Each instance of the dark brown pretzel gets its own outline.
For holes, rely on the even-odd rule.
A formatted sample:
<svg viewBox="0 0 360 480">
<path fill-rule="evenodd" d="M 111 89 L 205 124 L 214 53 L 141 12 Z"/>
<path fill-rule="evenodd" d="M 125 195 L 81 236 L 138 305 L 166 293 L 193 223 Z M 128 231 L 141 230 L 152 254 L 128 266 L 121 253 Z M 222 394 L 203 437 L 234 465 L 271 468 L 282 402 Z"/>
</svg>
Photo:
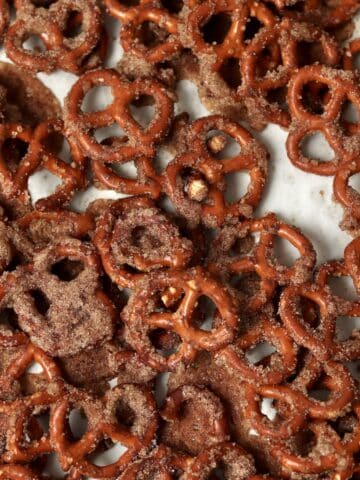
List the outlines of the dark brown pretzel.
<svg viewBox="0 0 360 480">
<path fill-rule="evenodd" d="M 193 455 L 197 454 L 203 449 L 219 443 L 229 440 L 228 421 L 224 407 L 219 398 L 207 389 L 189 385 L 185 385 L 180 388 L 172 392 L 166 399 L 160 414 L 165 423 L 161 430 L 161 438 L 164 443 L 174 448 L 182 450 Z"/>
<path fill-rule="evenodd" d="M 204 450 L 195 458 L 193 463 L 186 469 L 182 480 L 206 480 L 209 476 L 218 466 L 220 470 L 225 470 L 228 480 L 244 480 L 252 476 L 255 472 L 254 462 L 252 457 L 238 445 L 231 443 L 222 443 Z"/>
<path fill-rule="evenodd" d="M 287 141 L 287 149 L 289 157 L 293 164 L 305 171 L 322 175 L 331 175 L 336 174 L 339 168 L 345 165 L 349 161 L 353 161 L 353 157 L 359 150 L 358 141 L 356 140 L 359 129 L 356 124 L 345 125 L 341 124 L 341 112 L 345 102 L 350 101 L 354 104 L 356 109 L 360 112 L 360 90 L 356 84 L 354 76 L 349 72 L 334 70 L 318 65 L 301 68 L 290 80 L 288 92 L 288 104 L 293 121 Z M 335 157 L 330 161 L 324 162 L 305 156 L 301 151 L 301 144 L 305 137 L 316 132 L 322 132 L 335 153 Z M 330 90 L 329 100 L 322 105 L 323 113 L 319 114 L 310 112 L 304 104 L 302 90 L 309 83 L 316 83 L 327 86 Z M 346 137 L 344 129 L 350 129 L 352 136 Z M 341 194 L 337 186 L 337 193 Z"/>
<path fill-rule="evenodd" d="M 2 456 L 2 460 L 6 462 L 27 462 L 44 454 L 51 452 L 50 437 L 41 429 L 39 437 L 32 438 L 31 433 L 28 440 L 26 437 L 26 433 L 31 431 L 32 426 L 31 422 L 33 413 L 38 414 L 47 410 L 52 404 L 62 393 L 62 385 L 60 372 L 56 364 L 40 349 L 29 343 L 27 347 L 12 361 L 0 378 L 2 392 L 11 391 L 13 384 L 22 377 L 33 362 L 37 362 L 42 368 L 42 374 L 38 376 L 43 377 L 46 382 L 44 386 L 40 381 L 39 390 L 27 395 L 21 396 L 10 401 L 0 401 L 0 410 L 1 414 L 6 414 L 9 418 L 9 427 L 7 435 L 6 449 Z"/>
<path fill-rule="evenodd" d="M 201 222 L 209 226 L 217 226 L 234 217 L 247 216 L 257 206 L 261 199 L 267 176 L 267 154 L 263 146 L 243 127 L 238 124 L 220 116 L 210 116 L 198 120 L 192 123 L 188 141 L 193 145 L 193 152 L 182 154 L 169 163 L 164 174 L 164 188 L 178 211 L 192 224 L 197 224 Z M 232 204 L 227 203 L 224 197 L 224 193 L 226 189 L 226 175 L 235 172 L 244 170 L 250 172 L 250 185 L 246 194 L 240 199 Z M 234 139 L 241 147 L 240 153 L 232 157 L 219 160 L 215 158 L 214 143 L 207 143 L 208 135 L 213 130 L 220 130 Z"/>
<path fill-rule="evenodd" d="M 154 399 L 149 392 L 133 385 L 124 385 L 109 391 L 102 399 L 94 398 L 80 391 L 76 391 L 58 400 L 53 409 L 51 420 L 51 439 L 60 461 L 65 470 L 73 466 L 86 476 L 92 476 L 100 478 L 112 477 L 120 474 L 140 450 L 147 447 L 149 442 L 153 440 L 157 426 L 157 419 Z M 93 464 L 88 457 L 103 439 L 110 439 L 126 446 L 127 450 L 114 463 L 102 467 Z M 74 441 L 68 436 L 66 427 L 67 419 L 71 407 L 83 408 L 89 421 L 89 427 L 85 434 L 79 439 Z M 131 429 L 123 428 L 116 418 L 116 409 L 117 401 L 124 402 L 123 408 L 134 408 L 139 426 L 134 424 Z M 145 405 L 147 410 L 145 419 L 141 419 L 141 411 Z"/>
<path fill-rule="evenodd" d="M 227 344 L 232 340 L 237 323 L 234 307 L 232 299 L 221 285 L 209 276 L 206 271 L 198 267 L 182 272 L 171 271 L 167 273 L 156 274 L 138 283 L 137 288 L 123 312 L 123 318 L 127 325 L 127 340 L 145 363 L 160 371 L 173 369 L 176 364 L 183 361 L 188 362 L 194 358 L 197 349 L 216 350 Z M 207 296 L 214 302 L 219 312 L 216 319 L 216 323 L 209 332 L 194 326 L 193 317 L 198 300 L 202 296 Z M 150 332 L 158 329 L 169 330 L 177 334 L 181 343 L 175 352 L 166 357 L 157 352 L 149 338 Z M 164 310 L 156 313 L 156 307 L 162 295 L 172 287 L 178 291 L 177 297 L 180 301 L 179 305 L 172 306 L 172 310 L 166 309 L 164 303 L 159 304 Z"/>
<path fill-rule="evenodd" d="M 0 4 L 0 36 L 3 36 L 7 29 L 9 24 L 10 18 L 10 11 L 9 6 L 7 0 L 2 0 Z"/>
<path fill-rule="evenodd" d="M 335 473 L 329 477 L 334 480 L 338 478 L 342 479 L 347 478 L 351 475 L 352 467 L 352 460 L 349 454 L 345 450 L 340 439 L 333 429 L 326 422 L 313 422 L 308 424 L 307 428 L 315 435 L 316 443 L 309 454 L 305 456 L 292 451 L 287 444 L 286 441 L 274 442 L 270 450 L 272 455 L 278 460 L 282 468 L 282 474 L 288 476 L 290 472 L 295 472 L 303 475 L 308 474 L 320 474 L 324 472 Z M 328 445 L 328 449 L 323 451 L 319 445 Z M 318 452 L 315 451 L 318 446 L 320 447 Z"/>
<path fill-rule="evenodd" d="M 113 162 L 126 162 L 140 156 L 152 156 L 154 152 L 154 147 L 165 135 L 170 125 L 173 112 L 173 101 L 169 94 L 162 85 L 154 80 L 147 79 L 143 80 L 137 80 L 131 83 L 124 81 L 115 70 L 96 70 L 84 74 L 73 86 L 66 100 L 65 123 L 68 132 L 78 140 L 85 154 L 102 161 Z M 94 87 L 99 85 L 111 87 L 113 102 L 103 110 L 89 113 L 81 111 L 82 103 L 87 93 Z M 144 129 L 132 116 L 128 106 L 134 101 L 145 95 L 152 97 L 155 103 L 156 111 L 154 117 L 148 126 Z M 124 129 L 126 138 L 122 141 L 112 142 L 108 145 L 98 143 L 93 134 L 96 129 L 108 126 L 115 122 Z"/>
<path fill-rule="evenodd" d="M 91 0 L 81 0 L 80 4 L 70 0 L 62 0 L 51 4 L 48 9 L 35 7 L 27 0 L 17 2 L 19 17 L 11 26 L 8 31 L 5 42 L 6 53 L 14 62 L 31 71 L 39 71 L 50 72 L 58 68 L 76 73 L 80 72 L 84 65 L 83 61 L 91 54 L 100 41 L 101 25 L 101 13 L 95 1 Z M 23 43 L 33 35 L 39 36 L 46 49 L 39 52 L 24 48 Z M 71 30 L 80 23 L 81 33 L 72 37 Z M 73 21 L 72 12 L 77 13 L 77 21 Z"/>
<path fill-rule="evenodd" d="M 100 253 L 105 270 L 115 283 L 123 287 L 134 288 L 139 280 L 145 273 L 161 269 L 183 269 L 188 264 L 192 254 L 192 246 L 190 241 L 180 236 L 179 231 L 160 210 L 155 207 L 153 202 L 147 197 L 134 197 L 127 199 L 123 199 L 111 204 L 98 221 L 94 241 Z"/>
</svg>

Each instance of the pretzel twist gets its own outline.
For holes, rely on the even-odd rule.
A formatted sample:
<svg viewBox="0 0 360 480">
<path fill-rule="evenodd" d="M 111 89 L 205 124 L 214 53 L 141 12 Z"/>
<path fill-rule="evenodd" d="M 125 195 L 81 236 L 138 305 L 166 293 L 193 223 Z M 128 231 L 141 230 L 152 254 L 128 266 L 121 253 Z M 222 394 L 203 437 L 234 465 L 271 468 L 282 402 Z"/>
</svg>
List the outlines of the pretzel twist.
<svg viewBox="0 0 360 480">
<path fill-rule="evenodd" d="M 136 80 L 130 83 L 123 80 L 115 70 L 94 70 L 83 75 L 73 86 L 66 99 L 65 112 L 65 124 L 68 133 L 77 139 L 84 153 L 92 158 L 101 160 L 103 162 L 126 162 L 140 156 L 153 156 L 155 146 L 167 132 L 173 115 L 173 101 L 169 94 L 161 84 L 154 80 L 147 79 L 143 80 Z M 102 110 L 88 112 L 84 112 L 81 107 L 87 93 L 96 86 L 105 86 L 111 88 L 113 99 L 112 103 Z M 134 119 L 129 108 L 132 102 L 140 98 L 142 96 L 148 96 L 153 99 L 156 111 L 148 126 L 144 128 Z M 95 130 L 112 124 L 116 122 L 125 133 L 124 141 L 111 142 L 109 146 L 104 143 L 98 143 L 94 135 Z"/>
<path fill-rule="evenodd" d="M 201 349 L 212 351 L 217 350 L 230 342 L 233 338 L 237 322 L 233 301 L 224 288 L 207 274 L 202 268 L 198 267 L 181 272 L 172 271 L 152 277 L 150 281 L 140 282 L 123 313 L 123 318 L 128 327 L 128 340 L 131 345 L 138 353 L 141 359 L 155 369 L 160 371 L 172 369 L 180 362 L 190 362 L 195 356 L 196 350 Z M 208 297 L 215 303 L 218 313 L 215 324 L 208 332 L 193 325 L 193 314 L 199 298 L 204 295 Z M 149 338 L 150 332 L 158 329 L 174 331 L 179 337 L 180 345 L 176 351 L 167 356 L 163 356 L 156 351 Z M 167 292 L 170 287 L 175 287 L 179 294 L 179 303 L 170 309 L 156 313 L 154 309 L 157 301 L 156 296 Z"/>
<path fill-rule="evenodd" d="M 357 138 L 359 131 L 357 124 L 341 124 L 341 111 L 346 101 L 351 101 L 359 112 L 360 110 L 360 91 L 351 75 L 337 70 L 332 70 L 319 65 L 312 65 L 301 69 L 290 79 L 288 91 L 288 103 L 293 122 L 287 140 L 287 151 L 290 159 L 294 165 L 305 171 L 322 175 L 333 175 L 337 173 L 340 167 L 347 167 L 348 162 L 352 161 L 359 149 Z M 301 145 L 306 136 L 321 131 L 336 154 L 332 160 L 324 162 L 302 154 Z M 306 85 L 312 83 L 323 85 L 330 89 L 329 100 L 322 105 L 323 113 L 319 114 L 310 112 L 303 103 L 303 90 Z M 344 188 L 341 188 L 341 177 L 336 180 L 336 195 L 344 198 Z M 345 136 L 346 130 L 349 130 L 350 137 Z"/>
<path fill-rule="evenodd" d="M 79 5 L 73 0 L 63 0 L 52 3 L 48 9 L 34 7 L 30 2 L 25 0 L 16 2 L 19 15 L 16 21 L 10 27 L 5 38 L 5 46 L 7 54 L 14 62 L 31 71 L 36 72 L 40 71 L 51 72 L 59 68 L 78 74 L 86 64 L 87 57 L 91 55 L 100 42 L 100 35 L 103 31 L 101 23 L 101 11 L 94 0 L 82 0 L 79 12 Z M 24 48 L 23 43 L 34 35 L 40 38 L 44 48 L 43 52 Z M 81 33 L 72 37 L 72 29 L 81 24 Z M 73 12 L 77 14 L 75 18 L 72 16 Z"/>
</svg>

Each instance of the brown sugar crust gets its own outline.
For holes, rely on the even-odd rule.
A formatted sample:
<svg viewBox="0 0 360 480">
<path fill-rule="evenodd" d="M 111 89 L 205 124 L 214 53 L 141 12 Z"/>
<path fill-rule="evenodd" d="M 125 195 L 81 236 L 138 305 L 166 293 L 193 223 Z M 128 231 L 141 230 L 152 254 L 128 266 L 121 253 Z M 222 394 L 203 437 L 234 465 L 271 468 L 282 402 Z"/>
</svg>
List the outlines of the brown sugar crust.
<svg viewBox="0 0 360 480">
<path fill-rule="evenodd" d="M 181 237 L 177 227 L 159 210 L 149 198 L 145 197 L 131 197 L 133 198 L 120 200 L 111 204 L 98 219 L 94 241 L 100 253 L 105 270 L 115 283 L 124 287 L 134 288 L 139 280 L 147 273 L 155 270 L 172 269 L 178 270 L 184 268 L 190 261 L 193 251 L 192 244 L 189 239 Z"/>
<path fill-rule="evenodd" d="M 93 250 L 77 241 L 68 239 L 57 245 L 55 244 L 41 251 L 35 256 L 33 265 L 21 268 L 15 273 L 16 282 L 3 300 L 3 304 L 14 309 L 18 316 L 19 325 L 28 333 L 35 343 L 40 346 L 52 356 L 67 356 L 111 338 L 113 331 L 113 308 L 111 302 L 99 288 L 98 277 L 98 260 Z"/>
<path fill-rule="evenodd" d="M 61 118 L 62 112 L 59 101 L 51 91 L 38 79 L 33 75 L 10 63 L 0 62 L 0 91 L 3 92 L 3 100 L 1 103 L 2 122 L 11 123 L 21 123 L 30 127 L 34 127 L 43 121 L 52 119 Z"/>
<path fill-rule="evenodd" d="M 202 450 L 207 447 L 221 443 L 229 439 L 228 426 L 224 407 L 219 399 L 207 389 L 186 385 L 174 391 L 167 397 L 160 413 L 163 420 L 164 424 L 161 428 L 160 438 L 163 443 L 175 449 L 192 455 L 196 455 Z"/>
<path fill-rule="evenodd" d="M 46 6 L 36 6 L 32 2 L 24 0 L 16 2 L 17 16 L 16 20 L 9 28 L 5 41 L 6 52 L 10 59 L 23 68 L 33 72 L 43 71 L 48 73 L 60 68 L 75 73 L 81 72 L 86 63 L 86 59 L 91 55 L 99 43 L 102 30 L 100 8 L 95 0 L 85 0 L 75 3 L 71 0 L 58 1 Z M 41 40 L 44 49 L 25 48 L 23 42 L 34 36 Z M 80 33 L 76 30 L 81 25 Z M 94 66 L 90 60 L 90 67 Z M 75 15 L 70 14 L 75 11 Z"/>
</svg>

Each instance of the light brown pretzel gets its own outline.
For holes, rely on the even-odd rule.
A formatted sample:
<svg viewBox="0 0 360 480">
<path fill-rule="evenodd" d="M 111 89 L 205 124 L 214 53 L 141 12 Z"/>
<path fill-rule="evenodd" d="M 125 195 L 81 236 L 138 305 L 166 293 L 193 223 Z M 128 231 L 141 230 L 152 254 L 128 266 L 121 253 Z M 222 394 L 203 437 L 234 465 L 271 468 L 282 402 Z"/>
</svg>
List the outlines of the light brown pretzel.
<svg viewBox="0 0 360 480">
<path fill-rule="evenodd" d="M 155 270 L 170 269 L 183 269 L 189 262 L 192 255 L 192 245 L 190 241 L 180 236 L 178 229 L 169 220 L 154 204 L 149 198 L 139 196 L 113 202 L 98 220 L 94 241 L 100 253 L 105 270 L 115 283 L 123 287 L 134 288 L 139 280 L 147 273 Z"/>
<path fill-rule="evenodd" d="M 18 322 L 22 329 L 29 334 L 35 344 L 41 347 L 51 355 L 64 356 L 74 354 L 81 350 L 111 337 L 113 333 L 114 307 L 99 285 L 99 259 L 91 247 L 74 239 L 68 239 L 53 244 L 35 255 L 33 264 L 24 267 L 16 272 L 16 282 L 3 300 L 3 305 L 14 309 L 18 316 Z M 85 303 L 79 312 L 79 301 Z"/>
<path fill-rule="evenodd" d="M 165 423 L 161 429 L 161 441 L 173 448 L 179 449 L 193 455 L 197 454 L 203 449 L 229 440 L 228 419 L 223 405 L 218 397 L 209 390 L 190 385 L 185 385 L 173 391 L 167 398 L 161 410 L 160 414 Z"/>
<path fill-rule="evenodd" d="M 40 71 L 49 72 L 59 68 L 75 73 L 79 73 L 83 67 L 85 58 L 91 54 L 99 43 L 101 30 L 101 11 L 94 0 L 81 0 L 80 4 L 70 0 L 63 0 L 52 3 L 48 9 L 35 7 L 29 0 L 17 1 L 18 18 L 10 27 L 6 36 L 5 45 L 7 54 L 14 62 L 31 71 L 36 72 Z M 44 51 L 31 50 L 24 47 L 23 43 L 34 35 L 40 38 L 44 46 Z M 72 29 L 81 24 L 81 33 L 72 37 Z M 75 22 L 71 12 L 78 14 Z"/>
</svg>

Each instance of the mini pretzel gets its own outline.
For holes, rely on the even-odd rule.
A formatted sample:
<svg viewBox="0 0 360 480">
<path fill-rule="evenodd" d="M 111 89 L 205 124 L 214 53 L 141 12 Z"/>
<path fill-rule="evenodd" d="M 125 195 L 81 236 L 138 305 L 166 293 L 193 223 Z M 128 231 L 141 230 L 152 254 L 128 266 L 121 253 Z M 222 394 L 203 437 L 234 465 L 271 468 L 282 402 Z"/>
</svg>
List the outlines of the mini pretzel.
<svg viewBox="0 0 360 480">
<path fill-rule="evenodd" d="M 15 221 L 15 226 L 21 230 L 25 235 L 29 237 L 35 242 L 37 246 L 45 247 L 49 240 L 55 240 L 53 234 L 55 230 L 58 239 L 59 231 L 59 226 L 61 226 L 61 235 L 65 237 L 69 237 L 81 239 L 85 238 L 91 231 L 95 230 L 95 223 L 92 217 L 87 213 L 76 213 L 71 211 L 61 210 L 55 211 L 32 211 Z"/>
<path fill-rule="evenodd" d="M 194 455 L 203 449 L 219 443 L 229 440 L 228 422 L 224 407 L 218 397 L 206 389 L 188 385 L 184 386 L 174 391 L 167 397 L 160 413 L 163 420 L 166 422 L 161 431 L 161 438 L 163 442 L 174 448 L 180 449 Z"/>
<path fill-rule="evenodd" d="M 317 420 L 335 419 L 337 417 L 342 415 L 349 407 L 354 397 L 354 382 L 349 372 L 341 363 L 329 360 L 323 365 L 317 359 L 314 354 L 309 354 L 305 359 L 303 370 L 294 380 L 291 385 L 298 398 L 299 405 L 306 409 L 311 417 Z M 319 400 L 312 397 L 309 393 L 313 388 L 318 386 L 321 389 L 325 389 L 329 391 L 328 399 L 324 400 Z"/>
<path fill-rule="evenodd" d="M 324 422 L 313 422 L 308 424 L 308 429 L 315 435 L 317 443 L 312 449 L 311 453 L 305 456 L 298 455 L 288 447 L 286 441 L 276 442 L 271 446 L 271 454 L 280 462 L 282 469 L 282 474 L 287 475 L 291 472 L 295 472 L 303 475 L 308 474 L 318 474 L 335 471 L 339 474 L 330 477 L 334 479 L 339 478 L 347 478 L 352 466 L 352 460 L 343 447 L 340 439 L 331 427 Z M 327 445 L 328 448 L 322 453 L 321 445 Z M 319 452 L 315 451 L 317 446 L 319 446 Z"/>
<path fill-rule="evenodd" d="M 297 343 L 307 348 L 322 358 L 328 358 L 334 353 L 335 347 L 334 341 L 335 327 L 335 320 L 337 312 L 336 305 L 333 298 L 328 291 L 318 286 L 309 284 L 305 284 L 297 286 L 289 286 L 283 291 L 280 302 L 280 313 L 282 321 L 290 334 Z M 301 312 L 300 304 L 302 298 L 308 299 L 318 305 L 320 312 L 320 323 L 317 330 L 308 325 Z"/>
<path fill-rule="evenodd" d="M 48 9 L 30 7 L 31 3 L 25 0 L 18 3 L 19 17 L 11 26 L 8 31 L 5 42 L 6 53 L 14 62 L 31 71 L 37 72 L 39 71 L 50 72 L 60 68 L 77 74 L 83 66 L 82 61 L 92 52 L 99 42 L 101 30 L 101 13 L 95 1 L 91 0 L 81 0 L 80 4 L 70 0 L 63 0 L 52 3 Z M 38 52 L 24 48 L 23 43 L 33 35 L 39 36 L 46 50 Z M 72 38 L 71 29 L 75 26 L 70 23 L 72 12 L 81 14 L 81 33 Z"/>
<path fill-rule="evenodd" d="M 349 183 L 350 178 L 360 172 L 360 165 L 357 156 L 346 162 L 338 168 L 334 177 L 333 190 L 335 199 L 348 211 L 353 218 L 360 219 L 360 195 Z"/>
<path fill-rule="evenodd" d="M 119 480 L 137 480 L 144 475 L 144 479 L 149 478 L 154 474 L 158 480 L 173 480 L 173 471 L 177 465 L 177 456 L 163 445 L 159 445 L 148 457 L 136 461 L 129 465 L 119 478 Z"/>
<path fill-rule="evenodd" d="M 176 17 L 167 12 L 162 8 L 158 8 L 153 5 L 146 7 L 138 8 L 135 15 L 123 25 L 120 34 L 120 40 L 125 52 L 129 51 L 133 55 L 142 58 L 151 63 L 158 63 L 172 58 L 182 47 L 178 37 L 178 21 Z M 142 26 L 147 22 L 151 22 L 166 32 L 168 38 L 161 42 L 157 45 L 153 46 L 144 45 L 139 38 L 139 34 Z"/>
<path fill-rule="evenodd" d="M 250 311 L 255 311 L 259 310 L 270 301 L 275 292 L 277 282 L 264 275 L 254 256 L 254 247 L 251 234 L 252 228 L 252 223 L 255 228 L 256 221 L 247 221 L 233 225 L 226 225 L 219 231 L 216 237 L 212 240 L 207 258 L 207 267 L 211 273 L 219 276 L 224 281 L 231 284 L 231 277 L 248 273 L 255 273 L 259 278 L 259 282 L 258 289 L 248 297 L 246 296 L 245 301 L 241 301 L 241 308 Z M 241 242 L 245 248 L 245 252 L 234 252 L 237 242 Z M 246 246 L 247 242 L 251 243 L 250 247 L 253 251 L 248 251 Z"/>
<path fill-rule="evenodd" d="M 133 179 L 127 178 L 119 173 L 114 171 L 112 167 L 116 166 L 116 162 L 109 163 L 100 159 L 92 159 L 91 165 L 94 176 L 94 183 L 97 187 L 111 189 L 121 193 L 132 195 L 148 195 L 156 200 L 161 195 L 161 187 L 158 175 L 157 175 L 153 166 L 152 158 L 144 156 L 141 156 L 133 160 L 137 171 L 137 178 Z"/>
<path fill-rule="evenodd" d="M 244 53 L 241 68 L 243 83 L 240 91 L 252 98 L 258 96 L 265 97 L 270 92 L 287 86 L 292 73 L 299 65 L 300 61 L 296 46 L 302 42 L 318 42 L 322 45 L 323 57 L 320 61 L 328 65 L 336 65 L 340 59 L 339 49 L 330 35 L 313 25 L 293 22 L 288 19 L 284 19 L 273 27 L 264 28 L 253 40 Z M 285 127 L 289 126 L 290 120 L 289 113 L 277 104 L 267 102 L 267 110 L 262 109 L 267 120 Z M 267 49 L 273 49 L 274 44 L 278 44 L 281 52 L 281 62 L 271 61 L 266 67 L 266 55 L 264 69 L 264 56 Z"/>
<path fill-rule="evenodd" d="M 297 362 L 297 350 L 295 345 L 287 331 L 282 327 L 264 315 L 262 317 L 257 324 L 238 337 L 233 344 L 220 351 L 217 355 L 224 358 L 226 364 L 232 367 L 242 378 L 248 382 L 258 384 L 279 384 L 289 376 L 295 369 Z M 266 358 L 266 363 L 252 364 L 246 359 L 246 352 L 264 341 L 276 347 L 277 351 L 270 355 L 270 359 Z"/>
<path fill-rule="evenodd" d="M 40 436 L 33 439 L 30 434 L 28 439 L 24 436 L 31 426 L 32 415 L 40 413 L 49 409 L 53 402 L 61 395 L 62 389 L 60 371 L 56 365 L 44 352 L 30 343 L 27 348 L 10 364 L 0 379 L 2 391 L 10 391 L 12 386 L 26 371 L 31 363 L 35 361 L 41 365 L 43 372 L 41 375 L 47 382 L 47 389 L 45 386 L 32 394 L 7 401 L 0 402 L 0 412 L 9 416 L 10 422 L 7 436 L 6 449 L 2 456 L 2 460 L 6 462 L 27 462 L 45 453 L 51 453 L 51 448 L 49 436 L 41 429 Z"/>
<path fill-rule="evenodd" d="M 285 439 L 293 435 L 302 428 L 305 421 L 305 412 L 300 403 L 299 398 L 296 393 L 288 387 L 280 385 L 274 386 L 256 386 L 249 383 L 244 384 L 246 403 L 244 407 L 244 413 L 245 417 L 250 423 L 251 427 L 260 435 L 270 439 Z M 273 399 L 282 404 L 286 403 L 286 407 L 284 407 L 277 412 L 275 419 L 269 420 L 261 413 L 259 402 L 264 397 Z M 285 415 L 281 415 L 283 411 L 287 411 Z"/>
<path fill-rule="evenodd" d="M 62 183 L 58 186 L 53 194 L 43 199 L 38 199 L 34 207 L 43 210 L 52 208 L 56 209 L 69 203 L 77 189 L 84 188 L 86 183 L 85 176 L 85 159 L 76 143 L 65 136 L 64 129 L 62 121 L 56 121 L 54 122 L 48 122 L 40 124 L 35 130 L 33 140 L 31 144 L 31 154 L 39 158 L 39 164 L 44 168 L 62 180 Z M 49 145 L 55 135 L 66 138 L 70 147 L 71 159 L 71 163 L 67 163 L 59 158 L 56 151 L 52 151 L 52 149 Z"/>
<path fill-rule="evenodd" d="M 65 113 L 65 123 L 68 132 L 79 141 L 84 153 L 94 158 L 109 162 L 125 162 L 142 155 L 150 156 L 154 155 L 154 147 L 166 134 L 171 122 L 173 113 L 173 101 L 168 93 L 162 85 L 154 80 L 146 79 L 137 80 L 131 83 L 124 81 L 115 70 L 96 70 L 84 74 L 73 86 L 66 100 Z M 111 87 L 113 102 L 103 110 L 88 113 L 81 110 L 82 103 L 87 93 L 94 87 L 99 85 Z M 154 117 L 148 126 L 144 129 L 133 117 L 129 109 L 131 102 L 138 99 L 143 95 L 147 95 L 154 99 L 156 111 Z M 110 125 L 115 122 L 125 130 L 125 136 L 124 141 L 112 142 L 108 145 L 98 143 L 93 134 L 95 130 Z"/>
<path fill-rule="evenodd" d="M 293 122 L 287 140 L 287 149 L 289 157 L 293 164 L 302 170 L 322 175 L 332 175 L 337 173 L 338 169 L 350 161 L 358 150 L 356 139 L 353 134 L 348 139 L 344 134 L 344 125 L 339 121 L 343 105 L 347 100 L 352 102 L 360 112 L 360 90 L 354 81 L 355 79 L 350 72 L 344 72 L 329 69 L 319 65 L 313 65 L 301 69 L 290 79 L 288 93 L 288 103 Z M 306 136 L 316 132 L 322 132 L 335 153 L 334 159 L 325 162 L 305 156 L 301 151 L 301 144 Z M 327 86 L 330 90 L 329 101 L 323 105 L 323 111 L 321 115 L 312 113 L 304 106 L 302 92 L 305 85 L 313 82 Z M 357 134 L 359 130 L 356 124 L 352 124 L 351 133 Z"/>
<path fill-rule="evenodd" d="M 118 387 L 112 390 L 101 399 L 93 398 L 81 391 L 77 391 L 59 400 L 54 407 L 51 419 L 51 439 L 62 466 L 67 471 L 72 465 L 84 475 L 100 478 L 112 477 L 120 474 L 139 451 L 147 445 L 149 440 L 153 438 L 157 425 L 156 411 L 153 398 L 138 387 L 129 385 Z M 126 397 L 128 388 L 133 389 L 129 396 L 130 402 L 130 407 L 139 408 L 141 404 L 135 404 L 140 400 L 133 397 L 134 406 L 131 402 L 131 396 L 136 392 L 142 396 L 141 402 L 146 404 L 147 411 L 145 421 L 146 425 L 143 438 L 140 437 L 141 433 L 137 431 L 136 427 L 130 430 L 122 428 L 115 416 L 116 400 L 128 402 Z M 112 464 L 104 466 L 98 466 L 92 463 L 88 457 L 103 439 L 110 439 L 127 447 L 127 451 Z M 74 442 L 66 433 L 67 416 L 72 407 L 83 408 L 89 421 L 88 429 L 82 437 Z M 140 412 L 136 412 L 138 422 L 142 422 Z"/>
<path fill-rule="evenodd" d="M 233 443 L 221 443 L 203 450 L 195 459 L 193 463 L 187 468 L 182 478 L 184 480 L 206 480 L 209 476 L 218 466 L 220 470 L 226 470 L 227 480 L 244 480 L 256 473 L 253 457 L 238 445 Z"/>
<path fill-rule="evenodd" d="M 136 350 L 143 361 L 159 371 L 173 369 L 178 362 L 190 362 L 194 357 L 197 349 L 217 350 L 231 342 L 237 324 L 237 320 L 232 299 L 221 285 L 209 276 L 206 271 L 199 267 L 182 272 L 172 271 L 155 275 L 138 283 L 137 288 L 123 312 L 123 319 L 128 326 L 127 339 L 131 346 Z M 216 325 L 209 331 L 205 331 L 193 326 L 193 317 L 198 299 L 203 295 L 208 296 L 215 304 L 218 310 Z M 149 338 L 149 334 L 156 329 L 169 330 L 175 332 L 182 342 L 177 351 L 165 357 L 156 351 Z M 164 303 L 160 304 L 162 310 L 156 314 L 155 310 L 158 300 L 157 296 L 162 296 L 171 286 L 179 292 L 179 303 L 170 310 L 164 311 Z"/>
<path fill-rule="evenodd" d="M 271 12 L 264 4 L 250 0 L 240 4 L 233 0 L 227 1 L 222 0 L 215 3 L 208 0 L 201 3 L 192 10 L 186 21 L 187 33 L 189 37 L 189 46 L 191 45 L 194 53 L 200 58 L 204 54 L 215 57 L 210 68 L 214 71 L 219 71 L 221 67 L 228 58 L 240 58 L 249 41 L 245 35 L 246 27 L 247 23 L 251 17 L 256 18 L 262 25 L 270 28 L 274 26 L 276 22 L 274 15 Z M 201 29 L 213 16 L 224 14 L 229 16 L 231 20 L 231 25 L 221 43 L 208 43 L 204 40 Z"/>
<path fill-rule="evenodd" d="M 196 225 L 201 221 L 208 226 L 221 226 L 225 221 L 235 217 L 248 216 L 252 209 L 256 207 L 260 201 L 267 177 L 267 155 L 265 149 L 252 136 L 247 130 L 238 124 L 219 116 L 210 116 L 196 121 L 192 124 L 189 139 L 193 147 L 193 153 L 184 153 L 176 158 L 167 166 L 164 177 L 164 188 L 178 211 L 192 224 Z M 207 135 L 213 130 L 219 130 L 234 138 L 241 148 L 241 152 L 233 157 L 218 160 L 210 148 L 207 148 Z M 241 170 L 249 171 L 251 180 L 246 194 L 233 204 L 227 204 L 224 197 L 226 186 L 226 175 Z"/>
<path fill-rule="evenodd" d="M 112 303 L 99 287 L 98 278 L 99 260 L 92 249 L 78 241 L 69 239 L 58 244 L 54 244 L 38 253 L 34 258 L 34 264 L 25 267 L 16 274 L 17 282 L 3 302 L 6 306 L 11 305 L 18 315 L 18 321 L 23 330 L 28 333 L 35 343 L 52 355 L 62 356 L 71 355 L 84 348 L 95 344 L 112 336 L 113 330 L 113 319 L 114 309 Z M 53 266 L 66 259 L 75 262 L 79 262 L 79 267 L 84 269 L 79 273 L 75 270 L 75 279 L 72 272 L 65 271 L 64 279 L 52 272 Z M 78 307 L 81 298 L 83 303 L 86 297 L 86 301 L 80 312 Z"/>
<path fill-rule="evenodd" d="M 251 231 L 260 231 L 260 240 L 255 252 L 255 257 L 263 276 L 271 280 L 276 280 L 279 284 L 294 283 L 299 283 L 309 278 L 316 260 L 316 253 L 310 241 L 297 229 L 281 222 L 272 213 L 263 218 L 254 222 L 251 227 Z M 294 263 L 292 267 L 285 267 L 272 260 L 272 252 L 274 245 L 274 234 L 290 242 L 299 252 L 301 256 Z"/>
<path fill-rule="evenodd" d="M 9 24 L 10 18 L 10 11 L 9 6 L 7 0 L 2 0 L 0 4 L 0 36 L 3 36 L 7 29 Z"/>
<path fill-rule="evenodd" d="M 123 287 L 134 288 L 139 279 L 143 277 L 145 273 L 165 268 L 182 269 L 188 264 L 192 254 L 192 245 L 190 241 L 180 236 L 177 226 L 172 225 L 168 218 L 155 207 L 153 202 L 148 197 L 133 197 L 129 199 L 123 199 L 113 203 L 109 207 L 98 220 L 94 241 L 100 253 L 105 270 L 115 283 Z"/>
</svg>

